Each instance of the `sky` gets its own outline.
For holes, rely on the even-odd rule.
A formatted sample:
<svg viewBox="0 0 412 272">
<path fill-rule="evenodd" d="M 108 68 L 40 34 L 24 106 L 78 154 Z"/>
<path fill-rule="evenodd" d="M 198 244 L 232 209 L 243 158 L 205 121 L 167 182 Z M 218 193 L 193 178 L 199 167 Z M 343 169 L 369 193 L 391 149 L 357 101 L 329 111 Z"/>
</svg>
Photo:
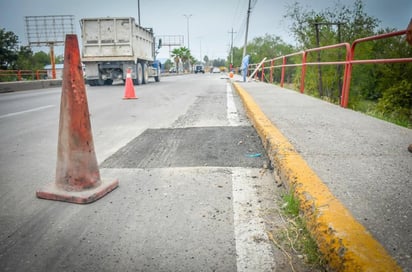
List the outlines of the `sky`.
<svg viewBox="0 0 412 272">
<path fill-rule="evenodd" d="M 211 59 L 226 58 L 229 52 L 233 30 L 233 46 L 242 47 L 245 40 L 245 35 L 248 0 L 140 0 L 140 21 L 142 26 L 153 28 L 155 35 L 161 36 L 168 35 L 184 35 L 184 46 L 189 47 L 194 57 L 201 60 L 205 54 Z M 24 16 L 69 15 L 73 15 L 75 19 L 75 30 L 80 39 L 81 35 L 79 22 L 81 18 L 112 17 L 134 17 L 138 21 L 138 0 L 34 0 L 0 0 L 0 28 L 13 32 L 19 37 L 20 45 L 28 45 Z M 290 24 L 284 17 L 288 9 L 293 3 L 298 2 L 307 10 L 321 11 L 328 8 L 332 9 L 338 3 L 352 7 L 355 0 L 252 0 L 253 9 L 251 10 L 248 34 L 248 41 L 266 34 L 278 36 L 284 41 L 294 45 L 294 40 L 289 30 Z M 381 28 L 405 29 L 412 17 L 412 0 L 363 0 L 365 13 L 379 20 Z M 170 49 L 175 47 L 163 46 L 160 50 L 158 58 L 168 58 Z M 64 50 L 63 46 L 55 46 L 55 55 L 63 55 Z M 34 52 L 41 50 L 48 52 L 48 48 L 33 48 Z M 189 44 L 186 30 L 189 22 Z"/>
</svg>

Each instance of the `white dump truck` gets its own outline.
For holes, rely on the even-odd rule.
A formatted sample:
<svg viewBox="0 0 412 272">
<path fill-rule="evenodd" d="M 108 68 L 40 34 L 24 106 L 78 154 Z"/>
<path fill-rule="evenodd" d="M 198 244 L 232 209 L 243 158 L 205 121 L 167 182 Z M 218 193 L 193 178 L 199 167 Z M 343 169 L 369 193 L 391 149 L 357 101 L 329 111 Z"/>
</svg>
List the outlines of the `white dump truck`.
<svg viewBox="0 0 412 272">
<path fill-rule="evenodd" d="M 85 66 L 85 75 L 86 83 L 91 86 L 110 85 L 116 80 L 126 80 L 127 72 L 130 68 L 132 80 L 135 85 L 146 84 L 151 76 L 156 82 L 160 81 L 161 65 L 155 58 L 157 53 L 157 49 L 161 47 L 161 40 L 158 41 L 157 48 L 152 28 L 144 28 L 136 24 L 134 18 L 130 17 L 122 18 L 103 17 L 101 18 L 84 18 L 80 20 L 82 35 L 82 61 Z"/>
</svg>

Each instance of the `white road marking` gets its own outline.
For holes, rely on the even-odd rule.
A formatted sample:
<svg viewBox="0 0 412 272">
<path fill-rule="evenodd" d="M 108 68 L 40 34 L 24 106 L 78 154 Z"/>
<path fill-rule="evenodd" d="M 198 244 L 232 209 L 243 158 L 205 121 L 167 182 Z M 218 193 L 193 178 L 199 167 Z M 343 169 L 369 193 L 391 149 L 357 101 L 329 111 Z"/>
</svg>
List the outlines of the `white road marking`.
<svg viewBox="0 0 412 272">
<path fill-rule="evenodd" d="M 274 271 L 276 266 L 270 242 L 265 231 L 265 227 L 264 222 L 259 213 L 260 207 L 255 183 L 251 181 L 260 179 L 252 179 L 251 169 L 239 168 L 232 168 L 232 183 L 233 199 L 234 221 L 237 262 L 237 272 L 268 271 Z"/>
<path fill-rule="evenodd" d="M 227 117 L 230 126 L 237 126 L 241 125 L 240 119 L 239 116 L 234 100 L 233 95 L 232 88 L 230 83 L 227 83 Z"/>
<path fill-rule="evenodd" d="M 31 109 L 18 112 L 11 113 L 2 115 L 0 115 L 0 119 L 13 116 L 19 115 L 32 112 L 43 110 L 49 108 L 54 107 L 54 105 L 47 105 L 45 106 L 39 107 Z"/>
</svg>

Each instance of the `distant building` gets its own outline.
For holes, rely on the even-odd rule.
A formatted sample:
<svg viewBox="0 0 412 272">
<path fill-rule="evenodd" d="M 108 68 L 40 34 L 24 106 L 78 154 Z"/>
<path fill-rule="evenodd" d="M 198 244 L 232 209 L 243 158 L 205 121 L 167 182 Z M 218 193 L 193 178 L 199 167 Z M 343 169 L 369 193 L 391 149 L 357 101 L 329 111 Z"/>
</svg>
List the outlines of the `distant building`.
<svg viewBox="0 0 412 272">
<path fill-rule="evenodd" d="M 63 68 L 64 64 L 55 64 L 56 75 L 56 79 L 62 79 L 63 75 Z M 44 66 L 44 68 L 47 72 L 47 77 L 48 79 L 52 79 L 52 65 L 48 65 Z"/>
</svg>

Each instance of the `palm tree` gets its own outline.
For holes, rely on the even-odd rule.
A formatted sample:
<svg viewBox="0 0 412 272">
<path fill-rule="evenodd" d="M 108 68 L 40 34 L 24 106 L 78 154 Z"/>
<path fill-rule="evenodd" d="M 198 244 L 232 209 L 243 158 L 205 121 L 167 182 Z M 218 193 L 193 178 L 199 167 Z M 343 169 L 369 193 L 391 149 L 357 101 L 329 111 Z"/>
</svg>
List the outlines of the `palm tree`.
<svg viewBox="0 0 412 272">
<path fill-rule="evenodd" d="M 182 47 L 181 50 L 182 56 L 181 54 L 181 59 L 184 65 L 185 63 L 187 68 L 189 71 L 190 69 L 190 63 L 187 62 L 190 60 L 191 54 L 189 49 L 185 47 Z"/>
<path fill-rule="evenodd" d="M 197 61 L 196 58 L 191 55 L 189 61 L 190 65 L 193 67 L 194 64 L 198 62 Z"/>
<path fill-rule="evenodd" d="M 179 66 L 180 60 L 184 65 L 186 64 L 187 71 L 188 70 L 190 70 L 191 64 L 193 64 L 192 58 L 193 60 L 194 58 L 191 54 L 190 50 L 188 48 L 184 47 L 179 47 L 181 48 L 175 48 L 171 53 L 171 57 L 175 60 L 177 71 Z"/>
<path fill-rule="evenodd" d="M 181 59 L 182 55 L 182 53 L 181 48 L 176 48 L 171 52 L 171 56 L 174 60 L 176 67 L 176 73 L 179 73 L 179 63 Z"/>
</svg>

